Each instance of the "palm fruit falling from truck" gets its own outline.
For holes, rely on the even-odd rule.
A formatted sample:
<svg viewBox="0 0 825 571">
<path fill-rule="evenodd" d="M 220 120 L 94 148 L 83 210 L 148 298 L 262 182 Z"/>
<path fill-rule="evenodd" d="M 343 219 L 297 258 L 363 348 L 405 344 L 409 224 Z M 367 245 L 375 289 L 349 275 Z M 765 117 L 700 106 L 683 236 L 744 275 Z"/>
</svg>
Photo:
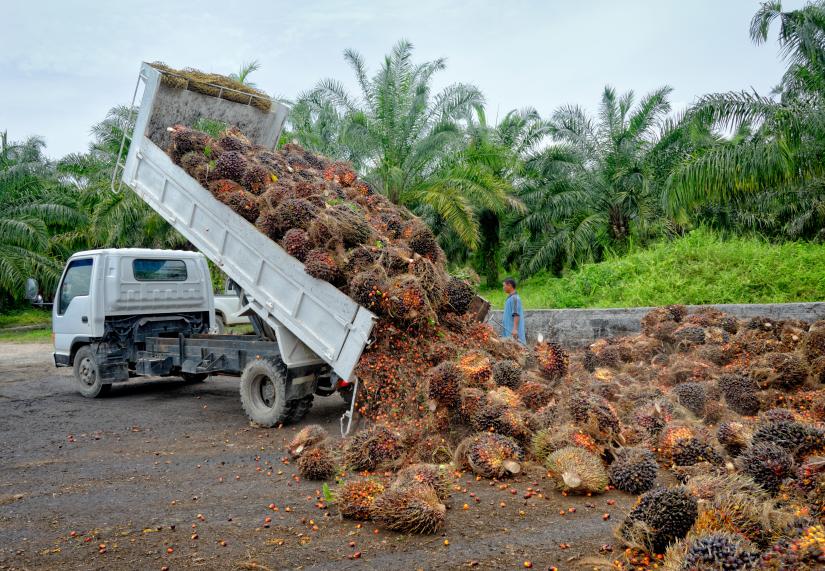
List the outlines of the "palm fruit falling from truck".
<svg viewBox="0 0 825 571">
<path fill-rule="evenodd" d="M 467 313 L 473 294 L 470 286 L 446 273 L 444 255 L 430 229 L 408 210 L 389 201 L 345 163 L 334 162 L 290 143 L 275 151 L 254 146 L 232 127 L 216 138 L 183 126 L 175 126 L 169 153 L 172 159 L 218 198 L 304 264 L 306 273 L 330 282 L 378 316 L 374 343 L 364 351 L 356 371 L 364 386 L 356 405 L 373 425 L 340 445 L 330 443 L 319 426 L 300 433 L 291 451 L 297 456 L 316 448 L 301 464 L 313 478 L 335 473 L 379 471 L 366 480 L 349 478 L 330 494 L 342 517 L 373 520 L 392 530 L 431 532 L 450 525 L 439 502 L 446 501 L 455 469 L 474 472 L 479 478 L 509 479 L 538 468 L 566 493 L 578 491 L 616 493 L 643 494 L 632 512 L 617 527 L 617 538 L 634 548 L 626 553 L 657 553 L 674 570 L 696 557 L 696 545 L 726 546 L 716 539 L 730 532 L 777 568 L 801 568 L 824 557 L 825 501 L 825 322 L 776 321 L 765 318 L 739 320 L 710 308 L 691 313 L 683 305 L 654 309 L 643 319 L 641 334 L 596 342 L 570 356 L 556 344 L 543 342 L 529 349 L 499 337 L 490 326 L 475 322 Z M 685 486 L 660 487 L 667 472 Z M 315 469 L 321 457 L 324 470 Z"/>
</svg>

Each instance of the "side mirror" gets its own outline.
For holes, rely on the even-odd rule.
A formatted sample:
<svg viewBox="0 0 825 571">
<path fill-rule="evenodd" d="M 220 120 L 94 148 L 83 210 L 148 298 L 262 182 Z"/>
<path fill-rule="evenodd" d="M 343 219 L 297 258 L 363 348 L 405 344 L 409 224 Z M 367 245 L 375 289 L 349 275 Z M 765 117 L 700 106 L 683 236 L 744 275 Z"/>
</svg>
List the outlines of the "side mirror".
<svg viewBox="0 0 825 571">
<path fill-rule="evenodd" d="M 25 299 L 31 302 L 37 300 L 39 293 L 39 285 L 37 281 L 33 278 L 28 278 L 25 283 Z"/>
</svg>

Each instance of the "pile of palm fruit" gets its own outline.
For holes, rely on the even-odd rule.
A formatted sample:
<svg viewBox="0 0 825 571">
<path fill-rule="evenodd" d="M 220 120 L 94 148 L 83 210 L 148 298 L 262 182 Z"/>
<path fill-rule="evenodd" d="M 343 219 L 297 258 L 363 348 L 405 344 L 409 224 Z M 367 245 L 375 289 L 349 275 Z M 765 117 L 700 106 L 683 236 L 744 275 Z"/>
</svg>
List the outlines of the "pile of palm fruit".
<svg viewBox="0 0 825 571">
<path fill-rule="evenodd" d="M 445 527 L 445 506 L 454 473 L 466 470 L 488 479 L 515 478 L 528 467 L 539 466 L 562 493 L 626 493 L 640 496 L 636 505 L 616 530 L 618 539 L 637 552 L 660 557 L 667 569 L 815 569 L 823 564 L 825 509 L 825 321 L 813 323 L 764 319 L 737 320 L 712 308 L 689 314 L 682 305 L 655 309 L 644 318 L 640 335 L 599 341 L 569 354 L 552 342 L 541 342 L 530 348 L 499 338 L 493 330 L 467 316 L 473 289 L 446 272 L 443 253 L 429 228 L 407 210 L 389 202 L 345 164 L 332 162 L 290 143 L 275 152 L 257 147 L 231 128 L 217 138 L 176 125 L 169 156 L 215 196 L 302 262 L 308 275 L 328 281 L 379 316 L 374 342 L 364 353 L 356 371 L 363 385 L 355 402 L 371 426 L 336 444 L 317 426 L 303 430 L 292 445 L 301 475 L 306 479 L 329 480 L 350 474 L 334 492 L 341 515 L 348 518 L 371 519 L 393 531 L 432 533 Z"/>
</svg>

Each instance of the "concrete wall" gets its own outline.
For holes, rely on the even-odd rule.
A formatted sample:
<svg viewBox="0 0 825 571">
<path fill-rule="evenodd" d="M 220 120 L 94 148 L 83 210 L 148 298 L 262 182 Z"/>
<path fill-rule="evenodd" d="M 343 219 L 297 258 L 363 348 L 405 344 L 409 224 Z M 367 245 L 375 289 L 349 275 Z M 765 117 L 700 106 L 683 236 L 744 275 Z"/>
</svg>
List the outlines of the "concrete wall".
<svg viewBox="0 0 825 571">
<path fill-rule="evenodd" d="M 593 309 L 563 309 L 527 310 L 525 316 L 528 342 L 535 342 L 537 336 L 540 332 L 545 338 L 569 346 L 577 346 L 586 345 L 599 338 L 627 335 L 638 333 L 641 327 L 640 322 L 643 316 L 652 308 L 648 307 L 639 308 Z M 715 307 L 740 319 L 763 316 L 775 319 L 798 319 L 811 322 L 820 319 L 825 319 L 825 302 L 813 302 L 809 303 L 765 304 L 722 304 Z M 498 331 L 501 327 L 502 313 L 499 309 L 491 312 L 491 322 Z M 690 313 L 704 306 L 687 306 Z"/>
</svg>

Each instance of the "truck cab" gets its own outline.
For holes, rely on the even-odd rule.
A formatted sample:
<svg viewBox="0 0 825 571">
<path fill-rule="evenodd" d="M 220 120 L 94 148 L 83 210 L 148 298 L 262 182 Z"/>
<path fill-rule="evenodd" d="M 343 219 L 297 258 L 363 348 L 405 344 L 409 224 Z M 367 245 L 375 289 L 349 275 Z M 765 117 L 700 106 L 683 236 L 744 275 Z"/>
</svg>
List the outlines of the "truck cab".
<svg viewBox="0 0 825 571">
<path fill-rule="evenodd" d="M 80 392 L 86 396 L 93 397 L 107 391 L 111 383 L 128 380 L 148 337 L 176 337 L 208 332 L 216 327 L 213 292 L 206 257 L 196 252 L 128 248 L 124 249 L 103 249 L 78 252 L 69 259 L 59 282 L 52 311 L 55 366 L 74 366 Z M 200 380 L 197 376 L 179 371 L 171 371 L 192 380 Z"/>
</svg>

